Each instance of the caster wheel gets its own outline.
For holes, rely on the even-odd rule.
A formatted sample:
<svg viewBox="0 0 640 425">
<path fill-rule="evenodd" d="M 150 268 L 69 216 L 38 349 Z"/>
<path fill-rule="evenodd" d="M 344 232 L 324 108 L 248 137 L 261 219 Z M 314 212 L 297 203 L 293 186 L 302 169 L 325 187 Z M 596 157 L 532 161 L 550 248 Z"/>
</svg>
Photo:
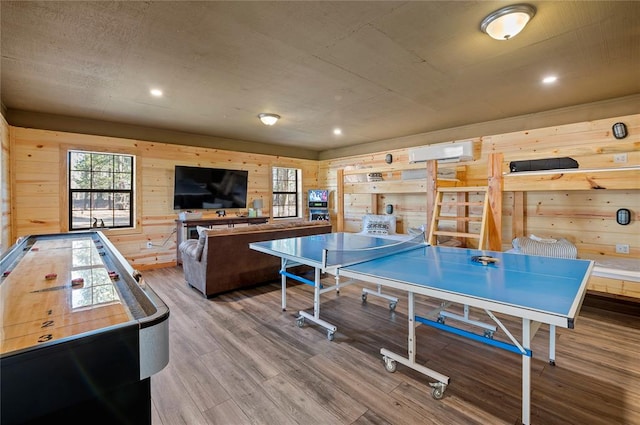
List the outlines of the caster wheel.
<svg viewBox="0 0 640 425">
<path fill-rule="evenodd" d="M 494 333 L 494 332 L 489 330 L 485 330 L 484 333 L 484 337 L 489 339 L 493 339 Z"/>
<path fill-rule="evenodd" d="M 329 341 L 333 341 L 335 337 L 335 333 L 331 331 L 328 331 L 327 334 L 327 338 Z"/>
<path fill-rule="evenodd" d="M 302 328 L 305 322 L 304 317 L 302 317 L 297 319 L 296 318 L 296 323 L 297 327 Z"/>
<path fill-rule="evenodd" d="M 396 361 L 388 357 L 384 357 L 383 360 L 384 360 L 385 368 L 388 372 L 393 373 L 396 371 L 397 365 Z"/>
<path fill-rule="evenodd" d="M 444 316 L 438 316 L 437 321 L 438 323 L 443 324 L 445 323 L 445 319 Z"/>
<path fill-rule="evenodd" d="M 391 311 L 395 311 L 397 303 L 395 302 L 391 302 L 389 305 L 390 312 Z"/>
<path fill-rule="evenodd" d="M 434 387 L 432 391 L 432 397 L 437 400 L 439 400 L 443 398 L 444 393 L 443 389 L 438 387 Z"/>
<path fill-rule="evenodd" d="M 367 293 L 362 293 L 361 298 L 363 302 L 366 302 L 367 300 Z"/>
</svg>

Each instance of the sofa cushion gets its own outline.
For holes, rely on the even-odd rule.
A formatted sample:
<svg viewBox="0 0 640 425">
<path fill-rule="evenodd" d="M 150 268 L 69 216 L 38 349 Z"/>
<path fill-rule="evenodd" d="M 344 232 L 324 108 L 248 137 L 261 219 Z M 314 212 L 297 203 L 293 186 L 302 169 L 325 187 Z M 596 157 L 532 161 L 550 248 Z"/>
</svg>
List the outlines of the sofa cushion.
<svg viewBox="0 0 640 425">
<path fill-rule="evenodd" d="M 209 227 L 197 226 L 196 228 L 199 236 L 197 240 L 197 245 L 195 248 L 193 255 L 196 260 L 200 262 L 208 234 Z"/>
<path fill-rule="evenodd" d="M 203 233 L 209 230 L 211 228 L 204 226 L 196 226 L 197 234 L 198 232 L 199 237 L 203 236 Z"/>
<path fill-rule="evenodd" d="M 396 233 L 396 217 L 392 215 L 380 215 L 368 214 L 363 216 L 362 227 L 362 233 L 372 235 L 392 235 Z"/>
<path fill-rule="evenodd" d="M 519 252 L 526 254 L 573 259 L 577 258 L 577 247 L 572 243 L 564 238 L 554 239 L 543 239 L 531 234 L 531 237 L 517 237 L 512 242 L 513 247 Z"/>
</svg>

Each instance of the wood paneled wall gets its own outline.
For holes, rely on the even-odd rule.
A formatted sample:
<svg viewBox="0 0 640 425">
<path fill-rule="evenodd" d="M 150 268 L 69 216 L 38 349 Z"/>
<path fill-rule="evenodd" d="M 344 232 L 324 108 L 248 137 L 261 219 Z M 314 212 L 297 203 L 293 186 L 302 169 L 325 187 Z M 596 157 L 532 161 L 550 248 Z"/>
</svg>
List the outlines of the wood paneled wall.
<svg viewBox="0 0 640 425">
<path fill-rule="evenodd" d="M 440 167 L 455 167 L 467 186 L 487 185 L 489 153 L 503 153 L 505 173 L 510 161 L 570 156 L 577 160 L 581 169 L 617 168 L 640 165 L 640 114 L 497 135 L 479 136 L 472 140 L 479 151 L 474 161 L 454 165 L 447 164 Z M 616 189 L 614 181 L 606 190 L 594 189 L 590 190 L 546 191 L 539 187 L 533 192 L 524 192 L 524 212 L 515 221 L 523 226 L 523 234 L 533 234 L 544 237 L 564 237 L 576 244 L 582 256 L 615 255 L 615 244 L 629 244 L 631 253 L 622 257 L 640 258 L 640 189 Z M 375 198 L 376 205 L 372 208 L 372 196 L 365 194 L 345 195 L 345 231 L 359 231 L 362 215 L 374 209 L 383 214 L 385 204 L 392 204 L 400 222 L 399 231 L 405 231 L 410 227 L 418 227 L 426 222 L 426 202 L 424 194 L 380 194 Z M 320 161 L 319 172 L 320 183 L 332 190 L 332 220 L 337 216 L 336 170 L 345 167 L 385 167 L 385 154 L 393 154 L 393 166 L 408 164 L 408 149 L 390 149 L 384 152 Z M 509 249 L 514 233 L 513 226 L 514 196 L 521 196 L 514 192 L 504 192 L 502 208 L 502 243 L 504 249 Z M 632 210 L 632 223 L 625 226 L 616 223 L 615 216 L 619 207 Z M 617 122 L 625 122 L 629 135 L 620 141 L 612 136 L 612 125 Z M 626 162 L 616 162 L 615 158 L 620 154 L 626 154 Z"/>
<path fill-rule="evenodd" d="M 184 165 L 249 170 L 248 203 L 258 198 L 263 198 L 265 212 L 270 211 L 270 174 L 272 166 L 282 166 L 302 169 L 303 193 L 307 193 L 308 189 L 317 187 L 317 161 L 203 148 L 108 137 L 11 127 L 11 163 L 14 179 L 14 189 L 11 195 L 11 204 L 13 209 L 12 224 L 14 235 L 57 233 L 67 230 L 66 154 L 69 149 L 77 149 L 134 154 L 137 162 L 137 183 L 138 191 L 135 230 L 105 230 L 106 235 L 133 266 L 140 269 L 174 264 L 176 260 L 176 225 L 177 211 L 173 210 L 174 165 Z M 145 245 L 150 240 L 155 247 L 147 249 Z M 213 211 L 203 215 L 207 217 L 215 216 Z M 234 214 L 236 210 L 228 210 L 228 214 Z"/>
<path fill-rule="evenodd" d="M 408 148 L 390 149 L 383 152 L 319 161 L 229 151 L 117 138 L 29 129 L 8 126 L 10 143 L 6 142 L 6 122 L 3 128 L 3 176 L 11 168 L 11 186 L 3 185 L 3 218 L 12 223 L 9 230 L 3 222 L 2 237 L 7 239 L 29 234 L 55 233 L 66 230 L 66 151 L 71 148 L 97 151 L 124 152 L 136 155 L 139 167 L 138 184 L 142 189 L 139 193 L 136 231 L 107 231 L 108 236 L 135 268 L 169 265 L 175 262 L 175 212 L 172 207 L 174 165 L 208 166 L 249 170 L 249 202 L 261 197 L 268 211 L 270 198 L 269 175 L 272 165 L 303 169 L 303 193 L 312 188 L 331 188 L 330 207 L 334 222 L 337 214 L 336 183 L 337 170 L 349 166 L 384 167 L 386 154 L 393 154 L 393 166 L 408 164 Z M 582 168 L 607 168 L 640 165 L 640 114 L 497 135 L 482 136 L 472 139 L 478 151 L 474 162 L 440 165 L 441 169 L 454 169 L 466 185 L 487 185 L 489 153 L 503 153 L 505 168 L 509 161 L 567 156 L 575 158 Z M 640 194 L 638 190 L 608 188 L 604 190 L 546 191 L 525 192 L 523 214 L 517 214 L 516 222 L 525 232 L 545 237 L 564 237 L 577 244 L 581 253 L 615 255 L 615 244 L 629 244 L 631 253 L 627 257 L 640 257 Z M 345 231 L 360 231 L 361 216 L 366 213 L 382 213 L 386 204 L 393 205 L 400 232 L 425 224 L 427 206 L 424 194 L 379 194 L 375 196 L 366 193 L 345 196 Z M 509 248 L 513 234 L 514 192 L 505 192 L 503 198 L 502 242 L 504 248 Z M 614 221 L 617 208 L 629 208 L 634 216 L 631 224 L 622 227 Z M 630 136 L 622 140 L 613 139 L 610 128 L 617 121 L 626 123 Z M 613 161 L 617 154 L 626 154 L 627 161 L 623 163 Z M 147 240 L 158 246 L 151 249 L 145 248 Z"/>
<path fill-rule="evenodd" d="M 12 244 L 11 223 L 11 186 L 10 163 L 10 149 L 9 126 L 1 113 L 0 115 L 0 141 L 1 145 L 0 156 L 0 191 L 1 195 L 0 216 L 0 254 L 4 253 Z"/>
</svg>

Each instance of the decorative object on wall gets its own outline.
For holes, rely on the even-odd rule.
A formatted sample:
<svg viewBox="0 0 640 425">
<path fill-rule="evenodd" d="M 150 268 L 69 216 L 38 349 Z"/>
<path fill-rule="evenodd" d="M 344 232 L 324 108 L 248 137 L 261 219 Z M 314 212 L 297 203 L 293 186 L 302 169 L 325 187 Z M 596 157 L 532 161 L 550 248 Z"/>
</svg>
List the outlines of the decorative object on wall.
<svg viewBox="0 0 640 425">
<path fill-rule="evenodd" d="M 628 135 L 627 128 L 625 124 L 621 122 L 617 122 L 612 126 L 612 130 L 613 134 L 616 139 L 623 139 Z"/>
<path fill-rule="evenodd" d="M 481 31 L 486 33 L 491 37 L 497 40 L 509 40 L 521 32 L 527 24 L 534 16 L 536 12 L 536 8 L 528 4 L 517 4 L 504 7 L 495 11 L 483 19 L 480 26 Z"/>
<path fill-rule="evenodd" d="M 370 182 L 374 182 L 383 181 L 382 173 L 380 172 L 373 172 L 367 174 L 367 181 Z"/>
<path fill-rule="evenodd" d="M 631 219 L 631 213 L 629 209 L 625 208 L 622 208 L 617 210 L 616 215 L 616 220 L 618 224 L 623 225 L 627 225 L 630 223 Z"/>
<path fill-rule="evenodd" d="M 281 118 L 279 115 L 270 113 L 259 113 L 258 117 L 262 123 L 268 126 L 272 126 Z"/>
<path fill-rule="evenodd" d="M 392 214 L 394 209 L 392 204 L 387 204 L 385 210 L 387 214 Z"/>
<path fill-rule="evenodd" d="M 393 160 L 393 158 L 392 154 L 386 154 L 385 159 L 385 161 L 387 164 L 391 164 Z"/>
</svg>

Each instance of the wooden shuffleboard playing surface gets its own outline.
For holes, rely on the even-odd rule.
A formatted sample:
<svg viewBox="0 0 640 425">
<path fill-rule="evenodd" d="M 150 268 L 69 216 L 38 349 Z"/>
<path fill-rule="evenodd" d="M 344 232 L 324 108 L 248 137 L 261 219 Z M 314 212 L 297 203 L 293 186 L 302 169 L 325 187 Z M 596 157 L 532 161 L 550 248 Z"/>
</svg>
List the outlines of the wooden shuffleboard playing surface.
<svg viewBox="0 0 640 425">
<path fill-rule="evenodd" d="M 55 234 L 25 236 L 0 256 L 0 389 L 0 422 L 4 425 L 47 425 L 53 423 L 77 423 L 79 418 L 90 417 L 93 425 L 112 425 L 118 423 L 151 424 L 150 377 L 164 368 L 169 360 L 168 327 L 169 309 L 101 231 L 87 231 Z"/>
<path fill-rule="evenodd" d="M 36 346 L 43 343 L 77 335 L 130 321 L 133 317 L 128 308 L 122 301 L 114 281 L 118 276 L 111 276 L 93 239 L 89 236 L 81 238 L 37 240 L 24 254 L 18 263 L 2 277 L 0 288 L 0 316 L 2 332 L 0 336 L 0 355 Z"/>
</svg>

